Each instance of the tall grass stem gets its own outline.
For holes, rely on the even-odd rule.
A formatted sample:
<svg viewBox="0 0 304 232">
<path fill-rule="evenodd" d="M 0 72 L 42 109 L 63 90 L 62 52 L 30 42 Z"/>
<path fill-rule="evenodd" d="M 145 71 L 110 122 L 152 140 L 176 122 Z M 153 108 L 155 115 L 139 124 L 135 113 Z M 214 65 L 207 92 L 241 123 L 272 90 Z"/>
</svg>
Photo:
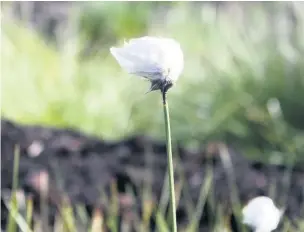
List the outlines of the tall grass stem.
<svg viewBox="0 0 304 232">
<path fill-rule="evenodd" d="M 172 218 L 172 230 L 173 232 L 177 232 L 176 212 L 175 197 L 174 177 L 173 158 L 172 153 L 171 136 L 170 121 L 168 104 L 166 91 L 162 91 L 163 102 L 164 112 L 165 128 L 166 132 L 167 148 L 168 168 L 169 180 L 170 198 Z"/>
</svg>

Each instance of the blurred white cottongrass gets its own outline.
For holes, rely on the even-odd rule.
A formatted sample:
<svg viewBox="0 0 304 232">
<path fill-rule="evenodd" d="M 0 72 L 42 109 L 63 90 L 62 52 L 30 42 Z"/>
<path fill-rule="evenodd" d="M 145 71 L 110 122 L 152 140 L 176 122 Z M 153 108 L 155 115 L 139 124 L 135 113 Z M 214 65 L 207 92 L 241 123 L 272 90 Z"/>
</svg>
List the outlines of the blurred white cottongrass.
<svg viewBox="0 0 304 232">
<path fill-rule="evenodd" d="M 276 98 L 272 98 L 267 101 L 267 105 L 268 111 L 270 115 L 273 119 L 276 119 L 282 116 L 282 111 L 280 103 L 278 99 Z"/>
<path fill-rule="evenodd" d="M 143 36 L 143 37 L 131 39 L 129 42 L 125 42 L 123 47 L 111 47 L 110 51 L 122 68 L 126 70 L 130 74 L 132 74 L 146 78 L 151 81 L 151 91 L 159 89 L 162 89 L 168 85 L 173 85 L 177 80 L 183 69 L 184 64 L 183 53 L 179 43 L 173 39 L 167 38 Z"/>
<path fill-rule="evenodd" d="M 128 42 L 125 42 L 122 48 L 111 47 L 110 51 L 122 68 L 126 70 L 128 73 L 143 77 L 149 80 L 151 83 L 150 91 L 156 90 L 160 90 L 162 94 L 164 113 L 165 127 L 167 142 L 168 172 L 170 191 L 171 214 L 172 218 L 172 232 L 177 232 L 175 197 L 174 174 L 171 138 L 169 111 L 166 95 L 167 90 L 176 82 L 183 69 L 184 64 L 183 53 L 179 43 L 172 39 L 168 38 L 152 37 L 147 36 L 139 38 L 132 39 Z"/>
<path fill-rule="evenodd" d="M 244 207 L 242 211 L 243 215 L 243 223 L 251 227 L 256 232 L 270 232 L 276 229 L 282 216 L 284 211 L 276 207 L 271 198 L 264 196 L 259 196 L 249 201 L 247 205 Z"/>
</svg>

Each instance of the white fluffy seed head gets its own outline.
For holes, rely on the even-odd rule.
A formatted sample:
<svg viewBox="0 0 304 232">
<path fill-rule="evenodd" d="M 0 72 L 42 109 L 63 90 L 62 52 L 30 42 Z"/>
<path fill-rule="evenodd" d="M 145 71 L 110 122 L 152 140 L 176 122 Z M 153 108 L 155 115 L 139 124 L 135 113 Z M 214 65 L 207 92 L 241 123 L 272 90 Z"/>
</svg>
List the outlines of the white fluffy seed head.
<svg viewBox="0 0 304 232">
<path fill-rule="evenodd" d="M 144 77 L 152 81 L 156 81 L 164 79 L 168 80 L 174 83 L 178 78 L 182 71 L 184 66 L 183 53 L 179 44 L 179 43 L 172 39 L 166 38 L 144 36 L 144 37 L 132 39 L 128 42 L 125 42 L 123 46 L 119 48 L 117 47 L 111 47 L 110 51 L 122 68 L 126 70 L 128 73 L 133 74 Z"/>
<path fill-rule="evenodd" d="M 274 204 L 271 198 L 263 196 L 261 196 L 253 199 L 249 201 L 247 205 L 244 207 L 242 211 L 243 215 L 243 223 L 251 227 L 256 231 L 263 232 L 270 232 L 276 229 L 283 213 L 283 211 L 277 208 Z"/>
</svg>

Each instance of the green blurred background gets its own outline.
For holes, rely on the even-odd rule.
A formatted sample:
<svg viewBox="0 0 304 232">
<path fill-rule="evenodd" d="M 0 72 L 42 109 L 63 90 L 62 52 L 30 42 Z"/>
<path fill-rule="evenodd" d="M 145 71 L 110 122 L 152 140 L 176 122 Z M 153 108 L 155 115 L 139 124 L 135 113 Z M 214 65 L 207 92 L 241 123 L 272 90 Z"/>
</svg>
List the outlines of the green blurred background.
<svg viewBox="0 0 304 232">
<path fill-rule="evenodd" d="M 249 158 L 278 163 L 304 160 L 304 29 L 304 4 L 299 2 L 147 2 L 9 2 L 2 3 L 1 26 L 1 107 L 2 117 L 24 124 L 35 124 L 75 129 L 106 139 L 117 140 L 133 134 L 146 134 L 158 139 L 164 139 L 163 117 L 160 94 L 156 93 L 144 95 L 150 84 L 138 78 L 127 74 L 120 68 L 109 52 L 109 47 L 121 44 L 125 39 L 147 35 L 172 37 L 180 42 L 185 55 L 185 68 L 175 88 L 170 91 L 169 102 L 171 113 L 173 139 L 175 144 L 179 143 L 191 147 L 200 146 L 209 141 L 223 141 L 235 147 Z"/>
</svg>

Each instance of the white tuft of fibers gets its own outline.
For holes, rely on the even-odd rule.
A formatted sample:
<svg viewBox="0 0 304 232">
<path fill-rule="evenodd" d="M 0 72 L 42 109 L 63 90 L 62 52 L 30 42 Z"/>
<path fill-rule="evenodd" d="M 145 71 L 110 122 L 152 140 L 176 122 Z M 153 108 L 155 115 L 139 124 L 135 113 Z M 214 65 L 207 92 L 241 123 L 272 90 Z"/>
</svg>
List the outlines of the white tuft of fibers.
<svg viewBox="0 0 304 232">
<path fill-rule="evenodd" d="M 128 73 L 147 78 L 151 81 L 163 80 L 164 79 L 169 80 L 174 83 L 176 82 L 183 69 L 184 64 L 183 53 L 179 43 L 173 39 L 167 38 L 144 36 L 146 37 L 134 38 L 129 41 L 124 43 L 123 47 L 111 47 L 110 50 L 111 53 L 115 58 L 121 67 L 128 72 Z"/>
<path fill-rule="evenodd" d="M 276 229 L 277 228 L 283 213 L 283 210 L 278 209 L 271 198 L 264 196 L 259 196 L 249 201 L 247 205 L 243 208 L 242 212 L 243 216 L 243 223 L 251 227 L 256 231 L 254 232 L 270 232 Z"/>
</svg>

